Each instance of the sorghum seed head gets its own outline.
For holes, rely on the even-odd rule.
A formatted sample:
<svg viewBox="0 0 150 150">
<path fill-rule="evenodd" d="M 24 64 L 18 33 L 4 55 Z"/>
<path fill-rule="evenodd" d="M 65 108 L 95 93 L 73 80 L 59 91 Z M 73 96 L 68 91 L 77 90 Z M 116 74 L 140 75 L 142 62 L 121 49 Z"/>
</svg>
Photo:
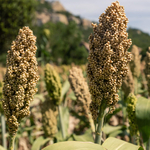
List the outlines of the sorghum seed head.
<svg viewBox="0 0 150 150">
<path fill-rule="evenodd" d="M 135 109 L 137 101 L 137 100 L 136 96 L 132 93 L 131 92 L 127 98 L 127 110 L 126 108 L 128 115 L 130 127 L 130 132 L 131 136 L 135 135 L 138 136 L 138 127 L 136 121 Z"/>
<path fill-rule="evenodd" d="M 150 96 L 150 47 L 149 47 L 147 52 L 146 53 L 146 59 L 145 57 L 146 66 L 144 71 L 146 76 L 147 83 L 149 96 Z"/>
<path fill-rule="evenodd" d="M 35 88 L 37 82 L 39 78 L 37 74 L 37 63 L 35 55 L 37 48 L 35 45 L 36 39 L 36 38 L 33 34 L 32 30 L 31 30 L 27 27 L 22 27 L 24 28 L 20 29 L 15 41 L 12 42 L 12 44 L 11 48 L 8 52 L 7 59 L 7 68 L 6 73 L 4 77 L 4 81 L 3 94 L 4 95 L 3 104 L 4 112 L 7 118 L 7 122 L 9 129 L 9 131 L 10 135 L 14 135 L 17 131 L 19 124 L 20 120 L 24 117 L 29 115 L 30 114 L 29 109 L 29 105 L 30 103 L 33 99 L 33 95 L 36 93 L 37 89 Z"/>
<path fill-rule="evenodd" d="M 53 138 L 57 132 L 57 118 L 58 112 L 57 107 L 49 97 L 50 96 L 46 96 L 46 99 L 41 106 L 42 119 L 43 127 L 44 131 L 46 136 L 49 137 Z"/>
<path fill-rule="evenodd" d="M 98 109 L 101 104 L 102 103 L 106 103 L 107 107 L 115 108 L 114 107 L 114 106 L 117 102 L 119 98 L 117 93 L 122 84 L 122 81 L 127 74 L 128 70 L 127 66 L 129 61 L 131 61 L 131 54 L 127 51 L 129 48 L 131 44 L 131 39 L 128 39 L 128 34 L 126 31 L 128 20 L 125 14 L 123 6 L 120 6 L 118 1 L 112 3 L 106 10 L 99 18 L 99 24 L 92 24 L 94 33 L 90 35 L 89 39 L 90 45 L 90 49 L 88 59 L 87 73 L 89 80 L 89 87 L 92 98 L 91 108 L 96 108 L 91 110 L 95 111 L 91 114 L 93 114 L 97 111 L 98 113 Z M 96 107 L 94 106 L 97 105 Z"/>
<path fill-rule="evenodd" d="M 88 116 L 89 110 L 89 106 L 91 102 L 91 98 L 88 87 L 87 83 L 84 78 L 82 72 L 82 70 L 76 67 L 72 67 L 74 68 L 70 69 L 69 81 L 71 85 L 72 90 L 74 91 L 75 95 L 77 98 L 77 104 L 80 106 L 82 106 L 84 112 L 83 113 L 87 116 Z"/>
<path fill-rule="evenodd" d="M 139 53 L 139 48 L 135 45 L 133 45 L 131 50 L 132 58 L 131 63 L 130 61 L 130 66 L 132 74 L 134 78 L 138 78 L 140 76 L 141 68 L 141 60 L 140 62 L 141 58 L 141 55 Z"/>
<path fill-rule="evenodd" d="M 131 70 L 129 69 L 127 76 L 125 78 L 122 83 L 122 89 L 124 92 L 126 98 L 130 93 L 134 93 L 134 82 Z"/>
<path fill-rule="evenodd" d="M 45 78 L 46 88 L 50 97 L 51 97 L 55 104 L 58 105 L 61 103 L 61 90 L 62 88 L 60 80 L 58 73 L 54 70 L 53 66 L 49 64 L 46 64 L 45 71 L 44 69 L 45 73 Z"/>
</svg>

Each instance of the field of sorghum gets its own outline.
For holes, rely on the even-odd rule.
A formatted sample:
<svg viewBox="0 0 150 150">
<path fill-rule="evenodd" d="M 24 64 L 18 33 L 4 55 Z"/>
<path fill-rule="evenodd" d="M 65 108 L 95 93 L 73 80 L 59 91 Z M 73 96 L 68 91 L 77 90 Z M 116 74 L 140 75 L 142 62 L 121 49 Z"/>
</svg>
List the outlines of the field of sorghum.
<svg viewBox="0 0 150 150">
<path fill-rule="evenodd" d="M 35 56 L 37 47 L 35 46 L 36 38 L 28 27 L 24 27 L 20 29 L 15 41 L 12 42 L 11 49 L 8 51 L 6 68 L 0 67 L 0 102 L 1 124 L 0 149 L 19 150 L 53 150 L 60 149 L 64 150 L 68 149 L 73 150 L 75 149 L 102 150 L 106 149 L 111 150 L 124 150 L 122 149 L 135 150 L 150 150 L 150 103 L 149 99 L 150 91 L 150 49 L 148 49 L 146 59 L 142 62 L 139 53 L 138 46 L 132 45 L 131 54 L 128 50 L 132 43 L 128 36 L 126 29 L 128 20 L 124 12 L 124 8 L 118 2 L 114 2 L 99 18 L 99 24 L 92 24 L 94 33 L 89 36 L 90 50 L 87 64 L 78 66 L 74 64 L 58 66 L 49 63 L 43 66 L 38 66 L 37 61 Z"/>
</svg>

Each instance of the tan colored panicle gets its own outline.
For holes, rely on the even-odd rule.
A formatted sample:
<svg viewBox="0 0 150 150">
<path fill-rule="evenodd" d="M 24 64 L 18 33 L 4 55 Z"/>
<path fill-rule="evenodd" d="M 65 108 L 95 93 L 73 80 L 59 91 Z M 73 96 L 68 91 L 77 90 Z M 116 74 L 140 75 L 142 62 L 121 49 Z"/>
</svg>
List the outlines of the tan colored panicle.
<svg viewBox="0 0 150 150">
<path fill-rule="evenodd" d="M 146 76 L 147 83 L 149 96 L 150 96 L 150 47 L 149 47 L 147 52 L 146 53 L 146 59 L 145 57 L 146 66 L 144 71 Z"/>
<path fill-rule="evenodd" d="M 99 18 L 99 24 L 92 24 L 93 28 L 93 34 L 90 35 L 89 39 L 90 49 L 88 59 L 87 73 L 89 81 L 89 87 L 92 98 L 91 109 L 93 116 L 93 118 L 97 118 L 98 114 L 98 108 L 100 107 L 101 103 L 106 103 L 107 107 L 111 108 L 109 109 L 114 109 L 114 105 L 118 102 L 119 97 L 117 93 L 119 88 L 121 87 L 123 78 L 127 75 L 128 69 L 127 64 L 128 66 L 128 63 L 131 59 L 131 54 L 127 51 L 132 43 L 131 39 L 128 39 L 127 26 L 128 20 L 126 16 L 124 11 L 124 7 L 120 5 L 118 1 L 114 2 L 113 2 Z"/>
<path fill-rule="evenodd" d="M 82 70 L 76 67 L 72 67 L 74 68 L 70 69 L 69 81 L 71 85 L 72 90 L 74 91 L 75 95 L 77 98 L 77 105 L 82 107 L 83 114 L 87 117 L 91 127 L 92 131 L 95 132 L 95 129 L 94 124 L 90 110 L 91 96 L 89 92 L 89 90 L 88 85 L 83 76 Z"/>
<path fill-rule="evenodd" d="M 82 72 L 82 70 L 76 67 L 72 67 L 74 68 L 70 69 L 69 81 L 71 85 L 71 87 L 74 92 L 76 97 L 77 97 L 78 105 L 82 106 L 84 111 L 84 113 L 87 117 L 88 116 L 89 110 L 89 106 L 91 102 L 91 97 L 89 91 L 89 89 L 87 83 L 84 78 Z"/>
<path fill-rule="evenodd" d="M 3 104 L 4 112 L 7 118 L 7 122 L 10 135 L 14 135 L 17 131 L 19 124 L 20 120 L 26 116 L 30 115 L 29 107 L 30 103 L 33 99 L 33 95 L 35 94 L 37 90 L 36 88 L 36 84 L 39 78 L 37 74 L 37 70 L 38 70 L 36 58 L 35 56 L 37 48 L 35 45 L 36 41 L 36 37 L 33 34 L 32 30 L 31 30 L 27 27 L 22 27 L 24 28 L 20 29 L 15 41 L 12 42 L 12 45 L 10 50 L 8 50 L 7 61 L 7 69 L 4 78 L 3 97 L 4 95 Z"/>
<path fill-rule="evenodd" d="M 49 137 L 53 138 L 57 132 L 57 120 L 58 110 L 56 105 L 52 103 L 54 102 L 47 96 L 46 99 L 41 106 L 42 119 L 43 127 L 44 131 L 46 136 Z"/>
<path fill-rule="evenodd" d="M 130 61 L 130 66 L 132 74 L 134 78 L 138 78 L 140 76 L 141 68 L 141 55 L 139 54 L 139 50 L 137 46 L 135 45 L 133 45 L 131 50 L 132 58 L 131 63 Z"/>
<path fill-rule="evenodd" d="M 129 69 L 127 76 L 125 78 L 122 83 L 122 89 L 124 92 L 126 98 L 130 93 L 134 93 L 134 82 L 131 70 Z"/>
</svg>

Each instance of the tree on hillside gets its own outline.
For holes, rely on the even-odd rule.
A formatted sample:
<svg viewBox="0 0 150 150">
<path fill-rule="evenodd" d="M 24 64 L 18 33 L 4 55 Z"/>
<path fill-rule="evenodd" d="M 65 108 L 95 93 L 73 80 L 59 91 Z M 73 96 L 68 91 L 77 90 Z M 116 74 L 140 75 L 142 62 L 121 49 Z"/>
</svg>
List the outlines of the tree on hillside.
<svg viewBox="0 0 150 150">
<path fill-rule="evenodd" d="M 1 54 L 7 50 L 10 46 L 11 45 L 11 41 L 14 40 L 14 39 L 17 34 L 19 29 L 24 26 L 28 26 L 32 24 L 31 23 L 33 19 L 35 9 L 36 1 L 37 0 L 12 0 L 14 1 L 8 0 L 1 0 L 0 3 L 0 13 L 1 11 L 0 20 L 0 48 L 1 46 L 0 54 Z"/>
<path fill-rule="evenodd" d="M 84 46 L 81 44 L 82 40 L 82 36 L 81 32 L 75 22 L 71 21 L 68 25 L 66 25 L 60 22 L 53 24 L 55 23 L 49 23 L 44 27 L 50 29 L 50 39 L 49 39 L 51 51 L 50 56 L 50 60 L 57 64 L 70 64 L 73 62 L 77 64 L 82 64 L 86 63 L 87 59 L 88 53 Z"/>
</svg>

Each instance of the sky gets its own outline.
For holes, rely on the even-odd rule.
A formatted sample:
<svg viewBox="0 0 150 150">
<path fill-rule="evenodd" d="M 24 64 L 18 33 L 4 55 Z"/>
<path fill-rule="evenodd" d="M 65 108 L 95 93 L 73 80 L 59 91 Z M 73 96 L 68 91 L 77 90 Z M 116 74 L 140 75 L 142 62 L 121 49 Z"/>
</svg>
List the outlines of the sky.
<svg viewBox="0 0 150 150">
<path fill-rule="evenodd" d="M 129 20 L 128 27 L 136 28 L 142 30 L 142 31 L 148 33 L 150 36 L 150 0 L 119 0 L 120 5 L 124 6 L 125 11 L 126 15 Z M 75 15 L 79 15 L 83 18 L 98 22 L 98 19 L 101 14 L 105 11 L 107 7 L 111 5 L 112 2 L 116 2 L 115 1 L 109 0 L 59 0 L 66 10 L 67 10 Z"/>
</svg>

